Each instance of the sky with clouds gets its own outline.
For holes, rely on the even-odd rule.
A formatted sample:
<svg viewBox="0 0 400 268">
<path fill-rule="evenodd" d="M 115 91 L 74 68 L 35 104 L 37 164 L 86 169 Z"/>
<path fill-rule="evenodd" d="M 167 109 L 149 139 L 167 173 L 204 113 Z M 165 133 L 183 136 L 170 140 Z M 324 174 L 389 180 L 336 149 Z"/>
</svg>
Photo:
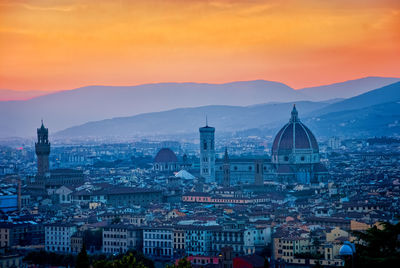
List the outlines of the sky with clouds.
<svg viewBox="0 0 400 268">
<path fill-rule="evenodd" d="M 283 82 L 295 88 L 332 83 L 367 76 L 389 76 L 400 77 L 400 0 L 333 0 L 329 1 L 315 0 L 162 0 L 111 0 L 0 0 L 0 88 L 19 90 L 44 90 L 49 91 L 74 88 L 89 85 L 131 85 L 160 82 L 203 82 L 218 83 L 242 80 L 263 79 Z"/>
</svg>

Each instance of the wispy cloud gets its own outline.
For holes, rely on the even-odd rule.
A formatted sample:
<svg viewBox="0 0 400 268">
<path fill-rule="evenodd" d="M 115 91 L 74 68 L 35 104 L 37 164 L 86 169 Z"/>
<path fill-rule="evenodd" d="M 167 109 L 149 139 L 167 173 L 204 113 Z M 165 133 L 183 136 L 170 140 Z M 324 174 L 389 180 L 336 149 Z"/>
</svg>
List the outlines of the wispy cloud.
<svg viewBox="0 0 400 268">
<path fill-rule="evenodd" d="M 20 4 L 21 6 L 22 7 L 29 10 L 46 11 L 51 11 L 68 12 L 72 11 L 77 7 L 73 6 L 37 6 L 26 4 Z"/>
<path fill-rule="evenodd" d="M 17 7 L 32 11 L 46 11 L 65 12 L 69 12 L 85 7 L 85 6 L 81 4 L 71 5 L 34 5 L 22 2 L 11 2 L 5 1 L 7 2 L 0 2 L 0 6 L 9 7 Z"/>
</svg>

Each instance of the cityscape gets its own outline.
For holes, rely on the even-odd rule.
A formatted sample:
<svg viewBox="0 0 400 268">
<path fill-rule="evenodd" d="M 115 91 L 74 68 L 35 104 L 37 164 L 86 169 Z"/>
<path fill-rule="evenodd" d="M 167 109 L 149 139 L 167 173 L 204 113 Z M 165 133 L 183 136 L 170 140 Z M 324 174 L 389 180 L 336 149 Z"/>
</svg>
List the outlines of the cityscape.
<svg viewBox="0 0 400 268">
<path fill-rule="evenodd" d="M 0 1 L 0 205 L 0 268 L 193 268 L 282 268 L 343 267 L 352 268 L 399 267 L 400 257 L 400 2 L 389 0 L 348 1 L 290 0 L 134 1 L 38 0 Z"/>
<path fill-rule="evenodd" d="M 73 256 L 80 253 L 84 244 L 88 253 L 94 256 L 116 256 L 132 252 L 159 264 L 171 263 L 184 257 L 195 267 L 264 267 L 266 262 L 272 267 L 300 267 L 305 266 L 344 267 L 346 259 L 340 254 L 359 240 L 354 232 L 367 230 L 383 222 L 396 223 L 399 214 L 400 172 L 400 140 L 393 138 L 354 139 L 344 140 L 334 137 L 320 144 L 309 128 L 301 122 L 300 113 L 294 104 L 287 121 L 271 142 L 251 137 L 230 141 L 237 146 L 225 146 L 214 135 L 219 130 L 207 124 L 199 128 L 198 144 L 183 144 L 177 141 L 145 141 L 125 143 L 52 147 L 48 129 L 43 121 L 37 129 L 37 142 L 22 148 L 2 147 L 0 208 L 2 212 L 0 227 L 3 267 L 7 267 L 7 258 L 17 266 L 35 262 L 35 252 L 56 253 L 60 256 Z M 64 260 L 73 266 L 74 257 L 53 257 L 53 262 Z M 244 152 L 249 152 L 245 157 L 241 156 Z"/>
</svg>

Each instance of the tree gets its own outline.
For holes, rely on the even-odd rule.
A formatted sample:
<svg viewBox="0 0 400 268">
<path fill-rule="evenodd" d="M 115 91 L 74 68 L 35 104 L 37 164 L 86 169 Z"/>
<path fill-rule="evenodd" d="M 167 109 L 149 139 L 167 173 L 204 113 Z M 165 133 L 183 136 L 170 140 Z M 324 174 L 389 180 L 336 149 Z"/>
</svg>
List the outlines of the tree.
<svg viewBox="0 0 400 268">
<path fill-rule="evenodd" d="M 148 267 L 143 264 L 143 262 L 137 260 L 135 256 L 131 253 L 127 254 L 129 255 L 124 255 L 122 258 L 114 260 L 106 261 L 108 260 L 103 260 L 95 262 L 93 266 L 95 268 L 146 268 Z"/>
<path fill-rule="evenodd" d="M 191 262 L 189 261 L 185 258 L 179 260 L 177 265 L 171 264 L 173 265 L 168 265 L 167 268 L 191 268 L 192 266 L 191 267 Z"/>
<path fill-rule="evenodd" d="M 269 261 L 267 257 L 264 257 L 264 268 L 269 268 L 270 266 L 270 265 Z"/>
<path fill-rule="evenodd" d="M 358 231 L 352 232 L 358 239 L 356 242 L 356 261 L 357 267 L 396 267 L 400 262 L 400 242 L 398 238 L 400 234 L 400 221 L 395 225 L 388 223 L 383 223 L 380 225 L 384 228 L 379 228 L 374 226 L 363 232 Z"/>
<path fill-rule="evenodd" d="M 70 254 L 60 254 L 52 252 L 47 252 L 43 250 L 39 250 L 41 251 L 33 251 L 28 253 L 24 259 L 24 261 L 30 264 L 33 264 L 45 266 L 74 266 L 76 262 L 75 260 L 75 256 L 74 256 Z"/>
<path fill-rule="evenodd" d="M 102 246 L 102 230 L 98 230 L 94 231 L 90 230 L 85 230 L 83 233 L 83 242 L 87 247 L 87 248 L 89 251 L 89 253 L 92 248 L 95 248 L 96 250 L 100 250 Z"/>
<path fill-rule="evenodd" d="M 316 265 L 312 267 L 316 268 L 321 268 L 322 267 L 320 261 L 321 260 L 317 260 L 315 264 Z"/>
<path fill-rule="evenodd" d="M 119 216 L 115 216 L 117 217 L 114 217 L 111 223 L 113 224 L 117 224 L 121 222 L 121 218 Z"/>
<path fill-rule="evenodd" d="M 90 266 L 89 258 L 87 254 L 86 249 L 85 243 L 84 243 L 80 252 L 77 257 L 76 263 L 75 267 L 78 268 L 89 268 Z"/>
<path fill-rule="evenodd" d="M 269 244 L 263 248 L 260 254 L 260 256 L 265 257 L 271 257 L 271 250 L 272 252 L 271 244 Z"/>
</svg>

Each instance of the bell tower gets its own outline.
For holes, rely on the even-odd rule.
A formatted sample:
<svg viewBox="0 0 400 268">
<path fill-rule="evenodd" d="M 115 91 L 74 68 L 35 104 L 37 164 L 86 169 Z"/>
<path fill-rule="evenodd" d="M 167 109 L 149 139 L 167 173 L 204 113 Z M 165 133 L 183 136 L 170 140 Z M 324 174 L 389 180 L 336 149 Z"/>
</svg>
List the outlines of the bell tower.
<svg viewBox="0 0 400 268">
<path fill-rule="evenodd" d="M 226 187 L 230 187 L 230 165 L 228 153 L 227 149 L 226 147 L 223 162 L 223 186 Z"/>
<path fill-rule="evenodd" d="M 214 182 L 215 180 L 215 147 L 214 149 L 215 143 L 214 138 L 215 132 L 215 128 L 208 126 L 208 123 L 206 119 L 206 126 L 199 128 L 200 136 L 200 175 L 205 178 L 207 183 Z"/>
<path fill-rule="evenodd" d="M 50 148 L 50 144 L 48 140 L 48 129 L 44 127 L 43 120 L 42 121 L 41 127 L 37 129 L 37 141 L 35 144 L 35 149 L 37 157 L 37 175 L 38 177 L 42 177 L 47 173 L 49 172 L 49 160 Z"/>
</svg>

